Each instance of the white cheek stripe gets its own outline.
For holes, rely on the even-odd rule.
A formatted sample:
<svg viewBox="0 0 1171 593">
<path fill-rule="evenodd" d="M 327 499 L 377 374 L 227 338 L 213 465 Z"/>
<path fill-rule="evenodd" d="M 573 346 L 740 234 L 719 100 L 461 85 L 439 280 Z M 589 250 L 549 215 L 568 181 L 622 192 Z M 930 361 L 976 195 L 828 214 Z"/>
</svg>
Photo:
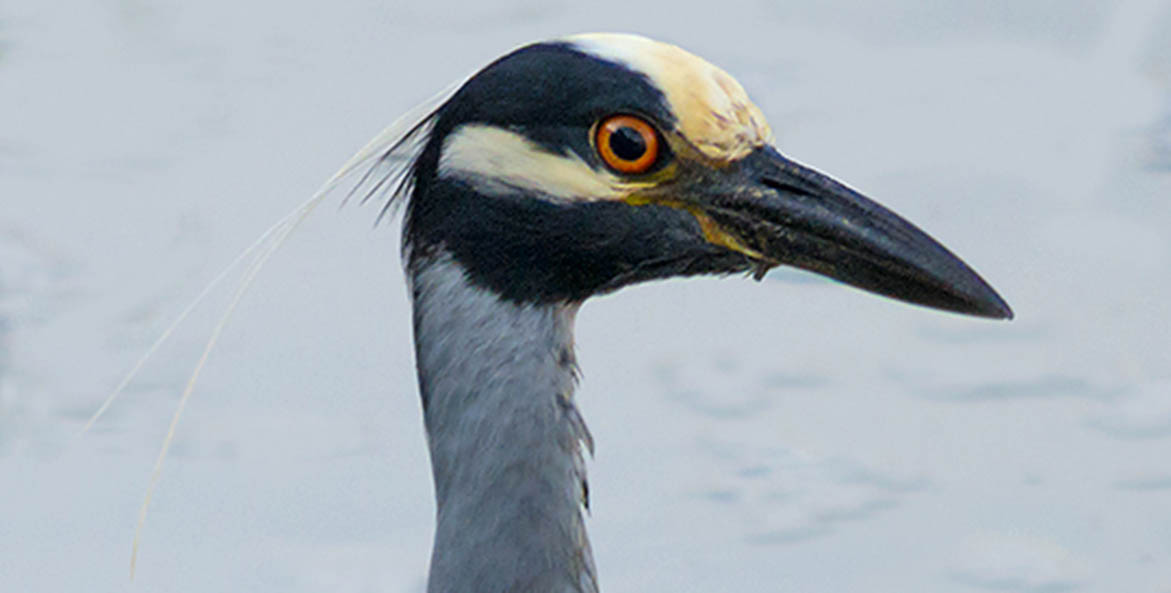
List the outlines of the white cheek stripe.
<svg viewBox="0 0 1171 593">
<path fill-rule="evenodd" d="M 457 178 L 472 184 L 478 191 L 490 195 L 516 194 L 518 189 L 537 192 L 553 199 L 567 201 L 588 201 L 621 198 L 624 194 L 622 181 L 608 172 L 595 170 L 575 154 L 558 154 L 550 152 L 517 133 L 496 127 L 480 124 L 465 124 L 452 132 L 444 141 L 439 161 L 439 177 Z"/>
</svg>

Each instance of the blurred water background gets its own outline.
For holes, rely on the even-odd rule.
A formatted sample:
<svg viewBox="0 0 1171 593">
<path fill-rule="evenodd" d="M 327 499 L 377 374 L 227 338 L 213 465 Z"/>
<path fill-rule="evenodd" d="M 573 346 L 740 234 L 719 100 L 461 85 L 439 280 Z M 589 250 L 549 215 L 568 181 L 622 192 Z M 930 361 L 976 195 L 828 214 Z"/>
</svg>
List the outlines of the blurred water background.
<svg viewBox="0 0 1171 593">
<path fill-rule="evenodd" d="M 582 407 L 599 446 L 590 468 L 594 549 L 604 591 L 1167 593 L 1171 587 L 1171 4 L 1158 1 L 959 0 L 651 2 L 331 2 L 124 0 L 46 2 L 10 0 L 0 5 L 0 591 L 423 591 L 434 507 L 413 371 L 408 311 L 394 224 L 371 228 L 377 208 L 320 209 L 269 264 L 225 334 L 188 409 L 146 524 L 135 583 L 127 577 L 132 531 L 154 458 L 184 381 L 231 290 L 223 289 L 183 327 L 90 435 L 75 435 L 117 380 L 202 286 L 264 229 L 306 197 L 364 142 L 406 109 L 519 43 L 587 30 L 632 30 L 680 44 L 736 75 L 769 117 L 783 152 L 847 181 L 924 227 L 978 269 L 1016 308 L 1011 324 L 972 320 L 897 304 L 792 271 L 776 271 L 765 281 L 701 279 L 645 285 L 588 303 L 578 320 Z"/>
</svg>

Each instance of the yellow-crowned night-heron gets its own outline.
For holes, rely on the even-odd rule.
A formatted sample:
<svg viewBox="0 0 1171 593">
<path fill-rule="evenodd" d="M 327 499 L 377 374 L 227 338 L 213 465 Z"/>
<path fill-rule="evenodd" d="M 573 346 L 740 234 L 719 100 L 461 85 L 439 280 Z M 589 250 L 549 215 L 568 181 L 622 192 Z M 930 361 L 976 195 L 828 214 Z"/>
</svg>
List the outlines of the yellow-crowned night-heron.
<svg viewBox="0 0 1171 593">
<path fill-rule="evenodd" d="M 586 298 L 639 282 L 676 276 L 752 272 L 759 277 L 778 264 L 809 270 L 876 293 L 927 306 L 993 318 L 1010 318 L 1010 308 L 974 271 L 915 226 L 844 185 L 786 158 L 773 147 L 770 127 L 739 84 L 722 70 L 679 48 L 632 35 L 588 34 L 529 45 L 507 54 L 476 73 L 399 136 L 382 136 L 359 154 L 377 191 L 397 182 L 391 199 L 404 201 L 406 266 L 413 300 L 417 367 L 439 508 L 428 589 L 432 593 L 595 592 L 595 572 L 581 512 L 588 501 L 581 444 L 593 445 L 575 405 L 574 313 Z"/>
</svg>

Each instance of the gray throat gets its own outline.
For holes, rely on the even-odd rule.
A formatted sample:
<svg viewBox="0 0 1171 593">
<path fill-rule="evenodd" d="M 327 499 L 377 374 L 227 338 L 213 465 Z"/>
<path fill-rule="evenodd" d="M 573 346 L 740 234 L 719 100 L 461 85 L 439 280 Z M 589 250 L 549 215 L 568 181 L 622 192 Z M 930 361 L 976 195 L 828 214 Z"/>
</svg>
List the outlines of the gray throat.
<svg viewBox="0 0 1171 593">
<path fill-rule="evenodd" d="M 576 378 L 572 331 L 576 305 L 520 305 L 502 301 L 492 293 L 469 284 L 461 267 L 446 257 L 427 259 L 419 257 L 411 265 L 417 364 L 437 498 L 437 523 L 427 593 L 591 593 L 597 590 L 594 568 L 582 514 L 588 502 L 581 442 L 592 450 L 591 439 L 572 400 Z"/>
</svg>

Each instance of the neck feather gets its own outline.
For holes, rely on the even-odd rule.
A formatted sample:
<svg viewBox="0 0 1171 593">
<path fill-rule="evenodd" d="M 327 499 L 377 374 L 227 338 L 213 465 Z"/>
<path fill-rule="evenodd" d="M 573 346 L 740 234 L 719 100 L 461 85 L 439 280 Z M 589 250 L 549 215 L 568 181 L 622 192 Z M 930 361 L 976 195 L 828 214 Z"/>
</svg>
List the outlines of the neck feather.
<svg viewBox="0 0 1171 593">
<path fill-rule="evenodd" d="M 428 588 L 428 593 L 591 593 L 596 591 L 593 562 L 581 514 L 587 502 L 582 442 L 592 448 L 590 437 L 572 400 L 575 378 L 572 327 L 576 305 L 517 305 L 470 284 L 460 265 L 443 257 L 413 259 L 411 267 L 417 364 L 437 498 L 437 524 Z"/>
</svg>

